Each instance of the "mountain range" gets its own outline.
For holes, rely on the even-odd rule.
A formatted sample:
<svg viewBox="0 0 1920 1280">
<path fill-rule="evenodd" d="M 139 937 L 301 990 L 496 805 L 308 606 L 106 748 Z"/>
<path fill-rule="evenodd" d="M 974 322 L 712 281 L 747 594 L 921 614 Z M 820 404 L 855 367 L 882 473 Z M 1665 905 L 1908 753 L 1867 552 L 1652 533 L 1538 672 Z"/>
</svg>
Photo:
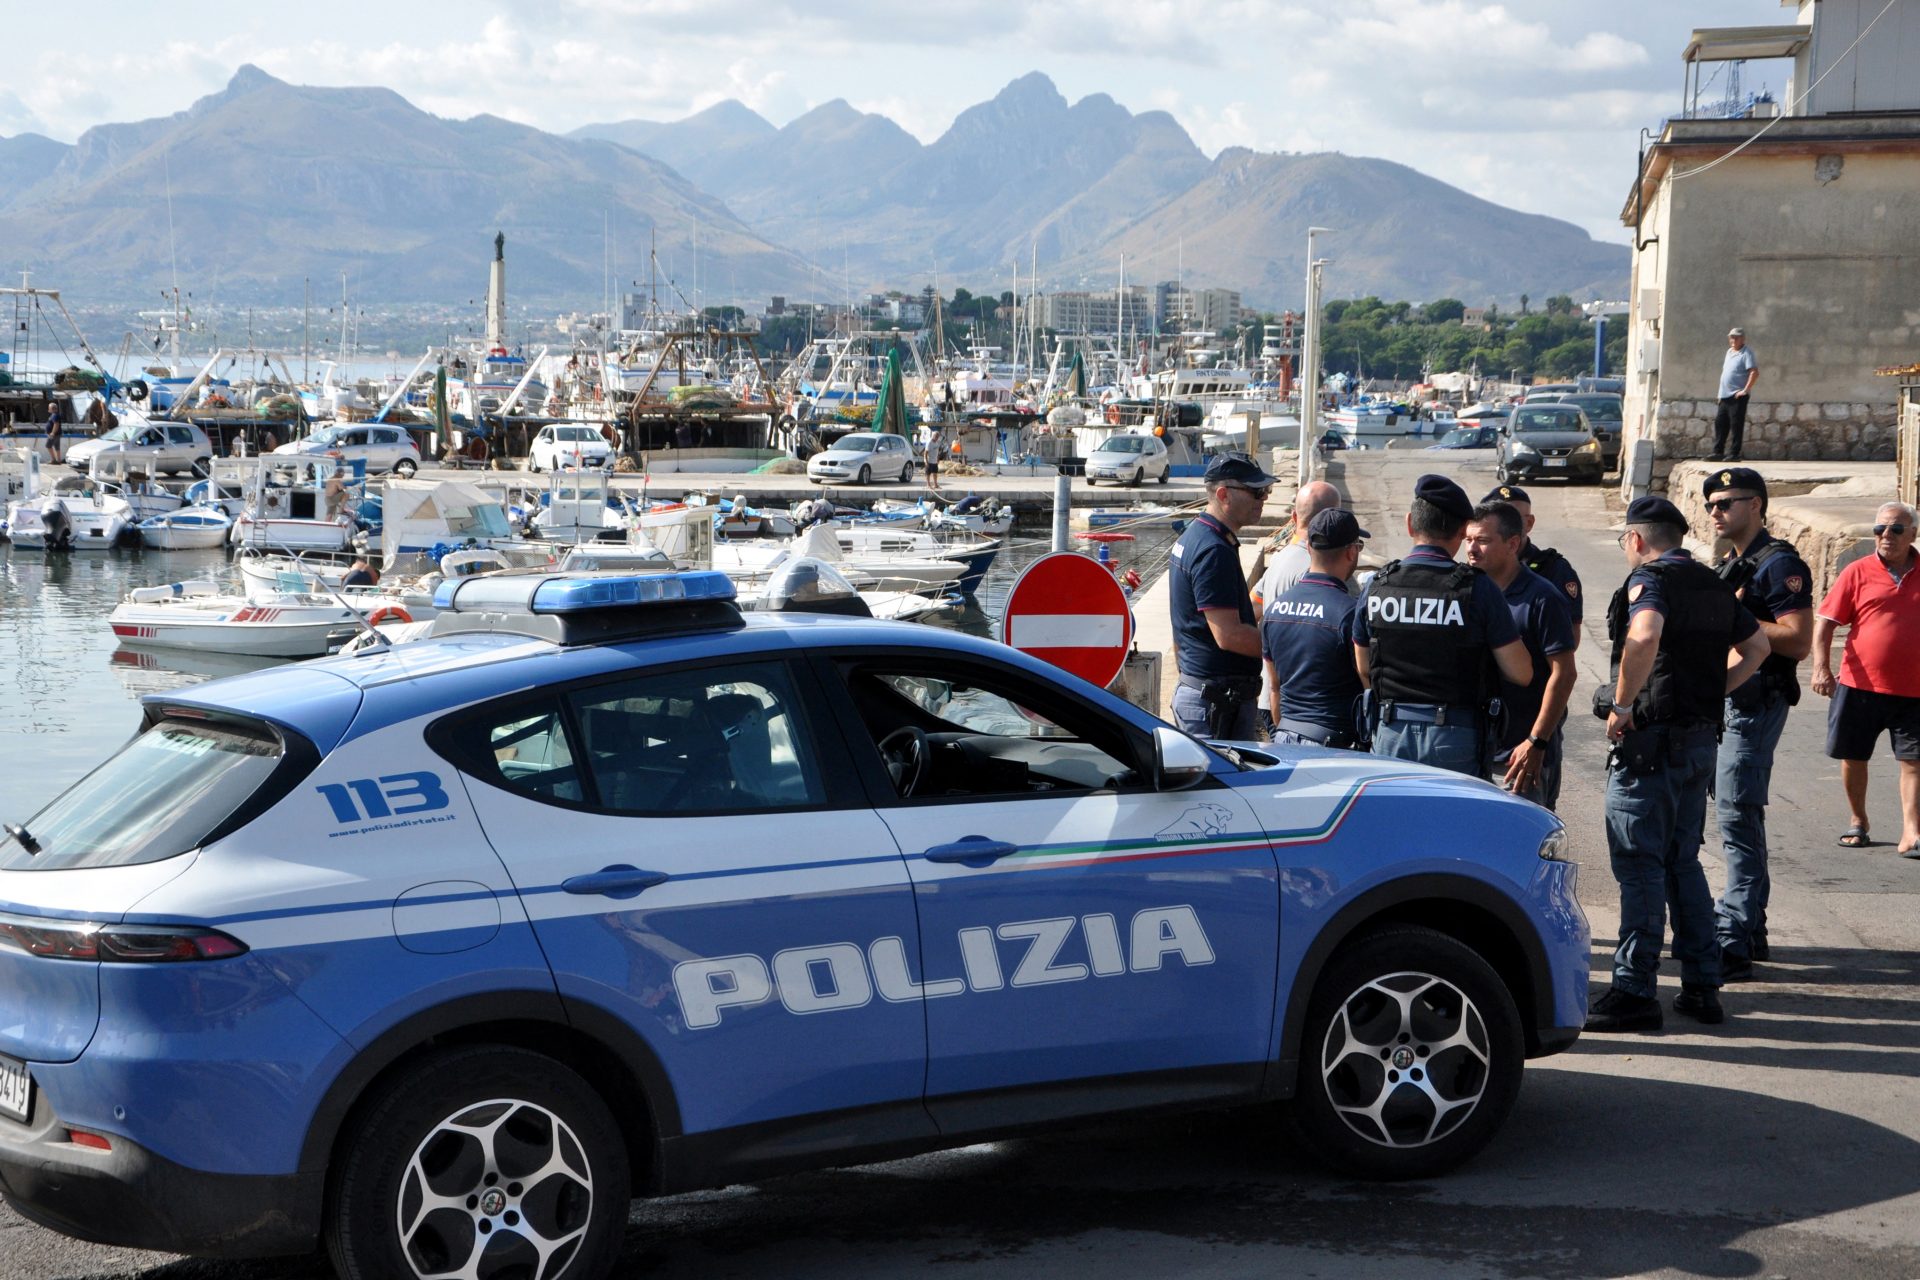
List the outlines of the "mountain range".
<svg viewBox="0 0 1920 1280">
<path fill-rule="evenodd" d="M 453 302 L 480 292 L 494 229 L 507 232 L 511 297 L 576 308 L 597 304 L 613 261 L 624 279 L 643 273 L 649 235 L 682 293 L 750 303 L 771 293 L 834 301 L 854 290 L 941 284 L 999 291 L 1037 259 L 1043 289 L 1110 287 L 1124 257 L 1130 282 L 1171 279 L 1240 289 L 1251 306 L 1299 306 L 1308 225 L 1338 228 L 1326 241 L 1331 295 L 1507 302 L 1521 294 L 1623 297 L 1627 249 L 1595 241 L 1569 222 L 1508 210 L 1395 163 L 1332 153 L 1271 155 L 1234 147 L 1210 159 L 1166 112 L 1133 113 L 1103 93 L 1069 103 L 1042 73 L 1021 76 L 925 145 L 892 121 L 835 99 L 779 128 L 734 100 L 671 123 L 635 120 L 588 125 L 563 137 L 487 115 L 457 122 L 427 114 L 388 89 L 294 86 L 247 65 L 222 89 L 174 116 L 91 128 L 72 146 L 29 134 L 0 141 L 0 269 L 26 267 L 73 290 L 159 290 L 173 274 L 265 303 L 299 298 L 303 279 L 349 275 L 364 300 Z"/>
</svg>

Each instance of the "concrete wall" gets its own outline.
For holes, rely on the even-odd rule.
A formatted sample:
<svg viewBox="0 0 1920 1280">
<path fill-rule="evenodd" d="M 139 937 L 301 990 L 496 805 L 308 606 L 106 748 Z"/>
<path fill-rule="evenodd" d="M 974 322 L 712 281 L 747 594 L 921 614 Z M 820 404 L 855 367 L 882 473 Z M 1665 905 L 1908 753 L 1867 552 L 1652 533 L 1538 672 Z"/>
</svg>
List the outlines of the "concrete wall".
<svg viewBox="0 0 1920 1280">
<path fill-rule="evenodd" d="M 1634 317 L 1628 351 L 1627 437 L 1650 435 L 1656 440 L 1656 480 L 1674 458 L 1703 455 L 1709 446 L 1727 328 L 1742 325 L 1761 368 L 1748 416 L 1746 455 L 1750 458 L 1885 460 L 1893 457 L 1896 386 L 1873 372 L 1876 366 L 1908 363 L 1920 356 L 1920 140 L 1912 122 L 1881 119 L 1813 123 L 1808 136 L 1782 131 L 1702 173 L 1685 174 L 1732 148 L 1677 148 L 1650 197 L 1642 234 L 1660 239 L 1634 255 Z M 1642 338 L 1660 339 L 1658 372 L 1641 367 Z M 1702 122 L 1675 131 L 1681 141 L 1695 129 L 1755 128 L 1758 122 Z M 1641 314 L 1648 288 L 1659 289 L 1658 315 Z"/>
</svg>

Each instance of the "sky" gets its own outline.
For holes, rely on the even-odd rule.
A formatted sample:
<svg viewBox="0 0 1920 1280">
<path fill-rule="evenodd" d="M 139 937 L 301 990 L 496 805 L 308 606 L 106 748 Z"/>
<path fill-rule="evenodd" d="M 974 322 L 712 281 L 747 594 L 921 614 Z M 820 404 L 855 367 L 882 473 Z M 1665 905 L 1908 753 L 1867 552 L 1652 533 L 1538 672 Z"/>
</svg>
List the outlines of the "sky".
<svg viewBox="0 0 1920 1280">
<path fill-rule="evenodd" d="M 1047 73 L 1070 101 L 1103 91 L 1133 111 L 1168 110 L 1209 155 L 1232 145 L 1267 151 L 1333 151 L 1395 160 L 1508 207 L 1563 218 L 1612 243 L 1627 239 L 1617 217 L 1633 177 L 1639 132 L 1680 107 L 1683 49 L 1691 28 L 1791 22 L 1778 0 L 1340 0 L 938 0 L 922 3 L 774 0 L 334 0 L 324 6 L 267 0 L 196 0 L 190 11 L 145 0 L 104 0 L 89 10 L 89 25 L 113 36 L 76 58 L 37 58 L 33 74 L 0 86 L 0 137 L 30 131 L 71 142 L 92 125 L 167 115 L 220 88 L 246 62 L 296 84 L 386 86 L 439 116 L 464 118 L 484 111 L 554 132 L 625 118 L 673 120 L 733 97 L 779 125 L 834 97 L 889 116 L 923 141 L 934 141 L 958 113 L 1031 70 Z M 72 13 L 43 4 L 20 6 L 8 20 L 9 38 L 23 49 L 56 49 L 72 39 Z M 1783 64 L 1750 64 L 1745 88 L 1785 89 Z"/>
</svg>

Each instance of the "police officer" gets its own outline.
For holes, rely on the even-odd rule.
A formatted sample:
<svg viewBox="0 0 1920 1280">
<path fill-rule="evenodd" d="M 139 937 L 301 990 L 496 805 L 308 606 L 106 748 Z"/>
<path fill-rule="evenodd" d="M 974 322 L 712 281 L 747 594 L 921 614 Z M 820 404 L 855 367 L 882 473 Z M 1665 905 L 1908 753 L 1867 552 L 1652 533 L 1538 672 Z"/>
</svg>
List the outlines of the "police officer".
<svg viewBox="0 0 1920 1280">
<path fill-rule="evenodd" d="M 1594 1003 L 1586 1028 L 1591 1031 L 1648 1031 L 1663 1025 L 1656 987 L 1665 911 L 1671 909 L 1675 954 L 1682 965 L 1682 991 L 1674 1000 L 1675 1011 L 1709 1024 L 1722 1022 L 1720 956 L 1714 934 L 1713 903 L 1698 856 L 1725 695 L 1752 676 L 1769 650 L 1766 638 L 1723 580 L 1681 548 L 1685 520 L 1668 500 L 1648 495 L 1631 503 L 1620 542 L 1631 572 L 1608 607 L 1612 681 L 1596 692 L 1595 713 L 1604 713 L 1611 742 L 1604 823 L 1621 901 L 1621 927 L 1611 987 Z"/>
<path fill-rule="evenodd" d="M 1363 693 L 1354 661 L 1352 618 L 1358 603 L 1347 588 L 1369 534 L 1349 511 L 1333 509 L 1317 512 L 1308 523 L 1309 568 L 1297 582 L 1267 604 L 1261 627 L 1274 739 L 1351 749 L 1361 745 L 1355 711 Z"/>
<path fill-rule="evenodd" d="M 1536 522 L 1529 493 L 1517 485 L 1504 484 L 1497 486 L 1482 499 L 1483 503 L 1504 502 L 1514 507 L 1523 519 L 1525 538 L 1519 556 L 1520 563 L 1552 584 L 1565 597 L 1573 629 L 1574 647 L 1578 649 L 1583 619 L 1583 602 L 1581 582 L 1570 561 L 1555 549 L 1536 546 L 1531 537 Z"/>
<path fill-rule="evenodd" d="M 1750 979 L 1754 961 L 1767 959 L 1766 911 L 1770 890 L 1765 815 L 1773 759 L 1789 710 L 1801 697 L 1796 667 L 1811 651 L 1813 619 L 1811 573 L 1791 545 L 1765 531 L 1767 496 L 1764 478 L 1751 468 L 1736 466 L 1715 470 L 1702 487 L 1716 532 L 1732 546 L 1716 568 L 1758 623 L 1770 649 L 1757 674 L 1727 696 L 1714 791 L 1727 868 L 1726 886 L 1716 911 L 1724 981 Z"/>
<path fill-rule="evenodd" d="M 1196 736 L 1245 741 L 1257 738 L 1257 705 L 1262 667 L 1259 631 L 1245 574 L 1240 564 L 1238 530 L 1258 517 L 1275 480 L 1244 453 L 1216 454 L 1206 468 L 1205 481 L 1209 494 L 1206 510 L 1191 523 L 1173 547 L 1169 566 L 1172 627 L 1180 672 L 1171 707 L 1179 727 Z"/>
<path fill-rule="evenodd" d="M 1520 562 L 1519 555 L 1525 541 L 1524 520 L 1514 505 L 1496 500 L 1476 507 L 1466 529 L 1467 562 L 1487 575 L 1500 589 L 1533 665 L 1533 679 L 1525 686 L 1504 682 L 1501 693 L 1505 711 L 1496 729 L 1495 750 L 1487 777 L 1519 795 L 1552 809 L 1557 801 L 1566 710 L 1576 678 L 1573 629 L 1563 592 Z"/>
<path fill-rule="evenodd" d="M 1406 528 L 1416 544 L 1409 554 L 1378 571 L 1364 594 L 1354 625 L 1356 662 L 1362 682 L 1372 693 L 1373 752 L 1483 777 L 1499 676 L 1521 686 L 1532 682 L 1532 664 L 1497 585 L 1455 559 L 1473 508 L 1463 489 L 1449 478 L 1428 474 L 1417 479 Z"/>
</svg>

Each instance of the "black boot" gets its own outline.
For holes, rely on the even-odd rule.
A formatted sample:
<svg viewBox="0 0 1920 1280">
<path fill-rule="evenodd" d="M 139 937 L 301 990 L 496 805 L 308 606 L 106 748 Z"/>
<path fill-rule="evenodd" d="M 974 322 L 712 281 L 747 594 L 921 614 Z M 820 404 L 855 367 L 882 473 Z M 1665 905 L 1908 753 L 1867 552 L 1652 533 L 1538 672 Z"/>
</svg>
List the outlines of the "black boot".
<svg viewBox="0 0 1920 1280">
<path fill-rule="evenodd" d="M 1593 1005 L 1584 1029 L 1590 1032 L 1626 1032 L 1659 1031 L 1663 1025 L 1663 1012 L 1658 999 L 1651 996 L 1637 996 L 1611 986 Z"/>
<path fill-rule="evenodd" d="M 1674 1010 L 1703 1024 L 1716 1025 L 1724 1022 L 1725 1014 L 1716 988 L 1702 984 L 1684 983 L 1682 990 L 1673 1000 Z"/>
</svg>

